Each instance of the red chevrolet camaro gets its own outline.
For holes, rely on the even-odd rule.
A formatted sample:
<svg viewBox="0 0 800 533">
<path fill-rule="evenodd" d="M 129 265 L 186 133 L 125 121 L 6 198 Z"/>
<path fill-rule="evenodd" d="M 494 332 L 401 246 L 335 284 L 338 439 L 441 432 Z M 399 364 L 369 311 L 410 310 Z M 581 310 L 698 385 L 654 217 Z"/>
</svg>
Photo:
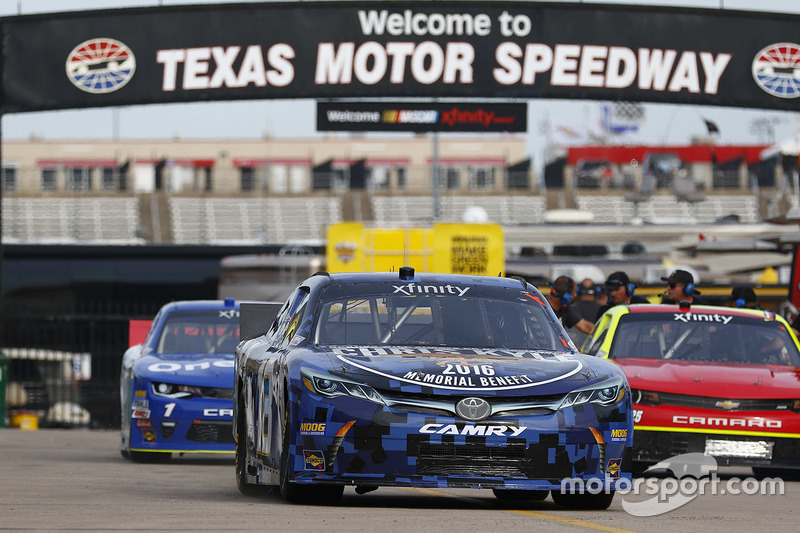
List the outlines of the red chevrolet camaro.
<svg viewBox="0 0 800 533">
<path fill-rule="evenodd" d="M 635 427 L 632 459 L 638 470 L 678 454 L 698 452 L 713 456 L 720 465 L 751 466 L 756 475 L 800 476 L 800 352 L 797 339 L 786 321 L 771 312 L 720 307 L 637 304 L 615 306 L 602 316 L 593 333 L 583 345 L 583 352 L 615 361 L 624 371 L 632 388 Z"/>
</svg>

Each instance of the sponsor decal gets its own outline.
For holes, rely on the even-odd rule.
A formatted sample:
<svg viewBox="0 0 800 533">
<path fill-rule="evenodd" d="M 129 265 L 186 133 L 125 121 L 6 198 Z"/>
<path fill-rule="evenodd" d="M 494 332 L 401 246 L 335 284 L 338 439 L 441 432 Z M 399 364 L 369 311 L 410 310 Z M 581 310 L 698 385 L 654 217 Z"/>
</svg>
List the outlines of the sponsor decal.
<svg viewBox="0 0 800 533">
<path fill-rule="evenodd" d="M 145 399 L 136 399 L 132 401 L 132 407 L 134 410 L 137 409 L 149 409 L 149 400 Z"/>
<path fill-rule="evenodd" d="M 706 314 L 687 312 L 685 313 L 674 313 L 674 321 L 680 321 L 685 323 L 694 322 L 710 322 L 728 324 L 733 318 L 732 316 L 728 316 L 717 314 Z"/>
<path fill-rule="evenodd" d="M 152 429 L 152 424 L 150 419 L 137 419 L 136 423 L 136 427 L 139 429 Z"/>
<path fill-rule="evenodd" d="M 80 90 L 90 93 L 97 94 L 111 93 L 124 87 L 132 78 L 136 69 L 136 62 L 134 54 L 126 45 L 113 39 L 105 38 L 96 38 L 82 42 L 73 49 L 68 56 L 66 63 L 66 74 L 71 83 Z"/>
<path fill-rule="evenodd" d="M 203 410 L 203 417 L 233 417 L 233 409 L 224 409 L 208 408 Z"/>
<path fill-rule="evenodd" d="M 769 45 L 757 53 L 752 64 L 752 75 L 758 86 L 767 93 L 776 97 L 790 99 L 800 97 L 800 44 L 783 42 Z"/>
<path fill-rule="evenodd" d="M 513 385 L 529 385 L 536 384 L 532 378 L 523 374 L 507 376 L 497 376 L 481 377 L 448 375 L 428 373 L 420 371 L 409 371 L 403 377 L 404 380 L 429 385 L 437 385 L 473 388 L 499 387 Z"/>
<path fill-rule="evenodd" d="M 148 419 L 151 417 L 151 413 L 149 409 L 134 409 L 133 408 L 131 417 L 134 419 Z"/>
<path fill-rule="evenodd" d="M 523 433 L 527 428 L 526 426 L 502 425 L 466 425 L 459 427 L 455 424 L 426 424 L 419 429 L 419 433 L 426 434 L 452 435 L 475 436 L 489 436 L 494 435 L 499 436 L 516 437 Z"/>
<path fill-rule="evenodd" d="M 151 442 L 151 443 L 156 441 L 156 437 L 154 432 L 152 431 L 145 431 L 141 434 L 143 435 L 143 440 L 146 442 Z"/>
<path fill-rule="evenodd" d="M 325 467 L 325 463 L 324 458 L 322 451 L 318 450 L 303 450 L 305 463 L 305 470 L 324 471 Z"/>
<path fill-rule="evenodd" d="M 327 447 L 326 455 L 327 465 L 333 465 L 344 438 L 356 421 L 357 420 L 351 420 L 342 426 L 336 433 L 331 444 Z"/>
<path fill-rule="evenodd" d="M 145 397 L 147 396 L 147 391 L 145 390 L 138 390 L 134 391 L 134 396 L 138 396 Z"/>
<path fill-rule="evenodd" d="M 454 390 L 476 391 L 499 390 L 508 390 L 541 385 L 565 379 L 581 371 L 583 367 L 582 363 L 568 354 L 544 353 L 508 350 L 463 350 L 458 354 L 454 354 L 452 349 L 437 353 L 435 348 L 368 347 L 335 348 L 332 351 L 341 361 L 371 373 L 407 383 Z M 450 357 L 466 355 L 466 351 L 484 357 L 498 356 L 508 361 L 509 357 L 520 358 L 528 358 L 552 364 L 565 363 L 563 369 L 554 376 L 538 380 L 526 374 L 515 374 L 504 376 L 492 375 L 496 371 L 491 365 L 481 364 L 473 366 L 451 364 L 438 372 L 415 370 L 406 371 L 402 376 L 385 373 L 357 361 L 352 357 L 388 355 L 410 356 L 425 355 L 444 355 Z"/>
<path fill-rule="evenodd" d="M 713 417 L 692 416 L 682 415 L 675 415 L 672 420 L 674 424 L 689 425 L 699 425 L 724 427 L 761 428 L 776 429 L 782 427 L 782 421 L 778 420 L 769 420 L 762 418 L 753 418 L 749 419 L 741 418 Z"/>
<path fill-rule="evenodd" d="M 394 294 L 401 294 L 410 296 L 416 294 L 450 294 L 462 296 L 471 288 L 469 287 L 460 287 L 448 284 L 449 285 L 429 285 L 410 283 L 406 285 L 394 286 Z"/>
<path fill-rule="evenodd" d="M 300 424 L 300 428 L 299 433 L 304 436 L 325 435 L 326 423 L 306 422 Z"/>
<path fill-rule="evenodd" d="M 611 434 L 611 442 L 624 442 L 627 440 L 628 432 L 628 428 L 620 428 L 614 429 L 613 427 L 610 432 Z"/>
<path fill-rule="evenodd" d="M 232 319 L 238 319 L 239 317 L 239 310 L 235 309 L 230 309 L 226 310 L 219 310 L 219 318 Z"/>
<path fill-rule="evenodd" d="M 207 370 L 213 368 L 233 368 L 235 365 L 235 361 L 231 360 L 218 360 L 216 361 L 207 361 L 184 363 L 162 362 L 151 364 L 147 369 L 151 372 L 172 372 L 185 371 L 189 372 L 201 370 Z"/>
<path fill-rule="evenodd" d="M 607 464 L 606 471 L 607 476 L 613 478 L 620 478 L 620 471 L 621 459 L 610 459 Z"/>
<path fill-rule="evenodd" d="M 729 400 L 722 401 L 716 401 L 715 406 L 723 409 L 730 410 L 740 407 L 740 402 Z"/>
</svg>

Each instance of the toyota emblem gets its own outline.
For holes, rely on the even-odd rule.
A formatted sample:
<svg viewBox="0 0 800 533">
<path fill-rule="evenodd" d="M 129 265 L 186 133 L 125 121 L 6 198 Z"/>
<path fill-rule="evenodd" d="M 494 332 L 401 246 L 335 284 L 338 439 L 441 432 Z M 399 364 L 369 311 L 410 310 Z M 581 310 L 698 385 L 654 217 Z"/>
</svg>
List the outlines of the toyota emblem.
<svg viewBox="0 0 800 533">
<path fill-rule="evenodd" d="M 470 421 L 480 421 L 488 418 L 491 414 L 491 406 L 486 400 L 476 397 L 469 397 L 458 401 L 455 408 L 457 416 Z"/>
</svg>

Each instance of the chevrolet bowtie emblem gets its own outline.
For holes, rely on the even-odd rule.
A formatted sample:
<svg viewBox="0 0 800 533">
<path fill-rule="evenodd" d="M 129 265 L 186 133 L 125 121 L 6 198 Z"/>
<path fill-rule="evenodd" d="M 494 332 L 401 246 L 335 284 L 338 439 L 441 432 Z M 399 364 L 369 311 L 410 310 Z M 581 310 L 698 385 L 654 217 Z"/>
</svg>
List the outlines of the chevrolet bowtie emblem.
<svg viewBox="0 0 800 533">
<path fill-rule="evenodd" d="M 715 405 L 720 408 L 728 410 L 734 409 L 740 406 L 740 402 L 730 400 L 726 400 L 724 401 L 718 401 Z"/>
</svg>

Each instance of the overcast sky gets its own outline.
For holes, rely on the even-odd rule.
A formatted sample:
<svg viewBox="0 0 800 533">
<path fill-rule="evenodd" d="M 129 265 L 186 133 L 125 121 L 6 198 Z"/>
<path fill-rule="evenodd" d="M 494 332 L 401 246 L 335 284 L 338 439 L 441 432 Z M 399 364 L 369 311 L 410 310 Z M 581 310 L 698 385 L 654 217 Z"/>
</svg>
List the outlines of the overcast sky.
<svg viewBox="0 0 800 533">
<path fill-rule="evenodd" d="M 2 117 L 2 137 L 8 140 L 26 139 L 36 135 L 50 140 L 103 139 L 150 139 L 178 137 L 189 139 L 259 138 L 266 135 L 279 138 L 310 138 L 320 135 L 315 130 L 315 102 L 311 100 L 246 101 L 136 106 L 96 109 L 12 114 Z M 645 121 L 639 131 L 615 141 L 627 144 L 688 144 L 692 136 L 706 134 L 705 118 L 715 122 L 720 129 L 719 144 L 753 144 L 767 141 L 765 135 L 752 127 L 754 119 L 767 119 L 773 121 L 776 140 L 780 141 L 796 137 L 800 128 L 800 114 L 776 111 L 746 110 L 713 106 L 686 106 L 659 104 L 645 104 Z M 527 145 L 537 167 L 541 165 L 544 148 L 543 124 L 549 119 L 582 126 L 597 123 L 602 101 L 529 100 Z M 201 4 L 243 3 L 249 0 L 224 1 L 188 0 L 0 0 L 0 16 L 113 8 Z M 693 7 L 767 11 L 800 14 L 800 0 L 618 0 L 611 2 L 600 0 L 584 0 L 586 4 L 666 5 L 676 7 Z"/>
</svg>

